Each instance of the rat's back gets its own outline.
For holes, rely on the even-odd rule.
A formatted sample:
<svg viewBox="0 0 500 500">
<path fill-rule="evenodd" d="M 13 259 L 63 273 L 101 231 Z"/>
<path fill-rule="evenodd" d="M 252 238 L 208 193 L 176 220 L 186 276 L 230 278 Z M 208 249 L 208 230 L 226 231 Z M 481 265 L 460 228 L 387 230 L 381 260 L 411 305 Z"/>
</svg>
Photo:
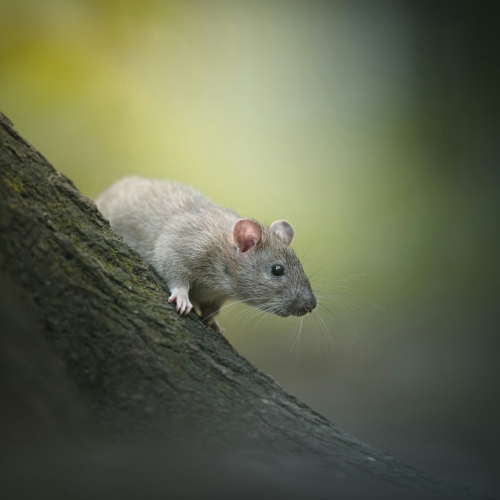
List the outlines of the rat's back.
<svg viewBox="0 0 500 500">
<path fill-rule="evenodd" d="M 134 248 L 147 259 L 152 256 L 155 244 L 160 234 L 167 229 L 170 233 L 182 230 L 184 223 L 183 218 L 188 217 L 191 221 L 199 219 L 211 218 L 219 214 L 223 209 L 214 205 L 201 194 L 189 187 L 171 181 L 146 179 L 134 176 L 124 178 L 118 181 L 98 197 L 96 203 L 99 209 L 108 220 L 115 231 L 122 235 L 127 243 Z"/>
</svg>

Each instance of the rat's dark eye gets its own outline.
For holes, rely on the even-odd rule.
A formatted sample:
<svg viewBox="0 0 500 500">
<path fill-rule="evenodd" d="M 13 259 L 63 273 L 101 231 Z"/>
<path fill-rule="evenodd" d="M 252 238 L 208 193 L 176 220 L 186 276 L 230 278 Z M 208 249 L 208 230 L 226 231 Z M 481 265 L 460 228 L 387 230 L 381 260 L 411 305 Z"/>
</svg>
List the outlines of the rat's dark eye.
<svg viewBox="0 0 500 500">
<path fill-rule="evenodd" d="M 284 275 L 284 268 L 283 266 L 279 264 L 276 264 L 271 267 L 271 272 L 273 276 L 279 277 Z"/>
</svg>

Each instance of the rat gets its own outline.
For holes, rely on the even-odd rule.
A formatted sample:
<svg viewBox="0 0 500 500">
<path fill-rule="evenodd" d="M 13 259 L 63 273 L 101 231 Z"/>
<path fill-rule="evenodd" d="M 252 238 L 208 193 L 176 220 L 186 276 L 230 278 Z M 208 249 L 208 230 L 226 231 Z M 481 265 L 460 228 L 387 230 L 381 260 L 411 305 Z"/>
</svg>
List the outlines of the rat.
<svg viewBox="0 0 500 500">
<path fill-rule="evenodd" d="M 192 188 L 172 181 L 147 179 L 139 177 L 126 177 L 116 182 L 97 198 L 96 204 L 116 232 L 148 262 L 152 265 L 165 281 L 170 291 L 169 303 L 175 303 L 177 311 L 186 316 L 193 308 L 205 324 L 218 332 L 223 332 L 214 317 L 228 299 L 244 302 L 279 316 L 302 316 L 316 308 L 317 301 L 301 263 L 290 246 L 294 236 L 294 229 L 286 220 L 277 220 L 268 227 L 250 218 L 242 218 L 233 211 L 216 205 Z"/>
</svg>

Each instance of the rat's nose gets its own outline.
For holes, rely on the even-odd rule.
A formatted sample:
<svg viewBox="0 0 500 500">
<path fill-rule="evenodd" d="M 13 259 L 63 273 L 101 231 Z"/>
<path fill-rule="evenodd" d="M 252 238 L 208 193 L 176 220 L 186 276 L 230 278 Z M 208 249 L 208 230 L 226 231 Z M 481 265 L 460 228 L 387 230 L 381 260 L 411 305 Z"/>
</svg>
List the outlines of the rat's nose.
<svg viewBox="0 0 500 500">
<path fill-rule="evenodd" d="M 306 303 L 305 303 L 302 309 L 303 313 L 304 314 L 312 312 L 312 310 L 316 307 L 316 303 L 308 302 Z"/>
<path fill-rule="evenodd" d="M 304 302 L 302 309 L 303 314 L 310 313 L 316 307 L 317 303 L 315 296 L 312 296 Z"/>
</svg>

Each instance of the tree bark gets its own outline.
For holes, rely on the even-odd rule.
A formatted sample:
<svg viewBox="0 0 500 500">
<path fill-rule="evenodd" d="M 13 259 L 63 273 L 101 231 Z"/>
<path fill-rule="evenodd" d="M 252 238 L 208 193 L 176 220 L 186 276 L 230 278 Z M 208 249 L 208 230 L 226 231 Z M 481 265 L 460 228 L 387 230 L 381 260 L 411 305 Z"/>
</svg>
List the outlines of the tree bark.
<svg viewBox="0 0 500 500">
<path fill-rule="evenodd" d="M 192 448 L 202 443 L 203 447 L 219 453 L 259 450 L 260 456 L 293 459 L 292 473 L 311 482 L 311 498 L 323 487 L 324 498 L 332 498 L 340 489 L 346 493 L 341 498 L 376 498 L 375 492 L 384 492 L 384 498 L 487 498 L 472 489 L 414 468 L 345 434 L 326 419 L 286 392 L 270 377 L 260 371 L 237 353 L 223 336 L 204 326 L 194 313 L 182 319 L 167 302 L 168 291 L 150 266 L 113 231 L 91 200 L 80 194 L 73 184 L 17 133 L 8 119 L 0 114 L 0 269 L 15 286 L 51 350 L 64 365 L 63 376 L 76 386 L 77 399 L 104 431 L 98 431 L 119 441 L 132 441 L 159 448 L 181 443 Z M 304 463 L 314 470 L 314 482 L 304 470 Z M 74 396 L 64 396 L 58 401 L 62 406 Z M 61 419 L 80 418 L 67 411 Z M 273 465 L 263 460 L 272 471 Z M 369 490 L 374 496 L 364 496 Z"/>
</svg>

